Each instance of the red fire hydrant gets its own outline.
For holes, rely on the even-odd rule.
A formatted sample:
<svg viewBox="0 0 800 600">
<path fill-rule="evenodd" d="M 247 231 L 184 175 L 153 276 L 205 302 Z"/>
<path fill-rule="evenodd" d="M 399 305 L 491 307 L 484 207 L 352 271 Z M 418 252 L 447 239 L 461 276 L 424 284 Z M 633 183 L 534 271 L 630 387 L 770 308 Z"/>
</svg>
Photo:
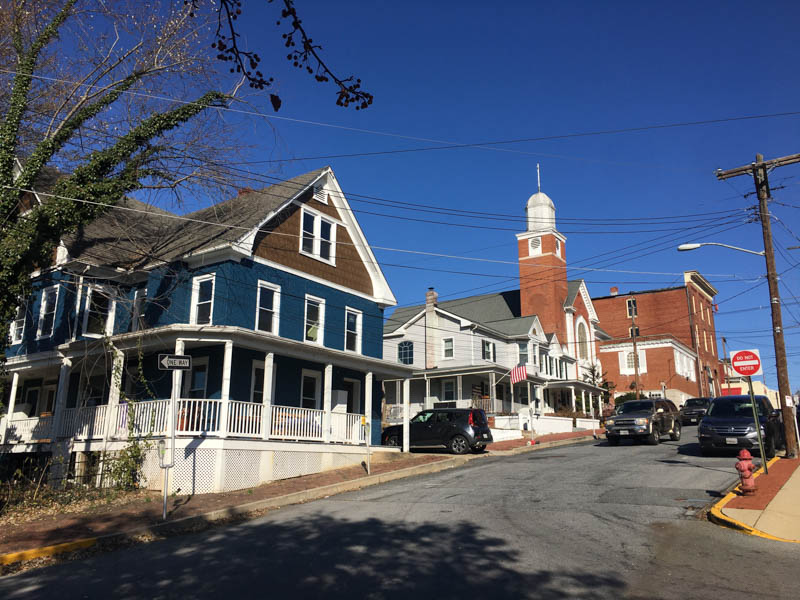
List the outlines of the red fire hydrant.
<svg viewBox="0 0 800 600">
<path fill-rule="evenodd" d="M 739 474 L 740 480 L 740 491 L 742 495 L 754 495 L 756 491 L 756 483 L 753 474 L 758 468 L 753 464 L 750 452 L 746 449 L 742 449 L 737 456 L 738 460 L 735 467 Z"/>
</svg>

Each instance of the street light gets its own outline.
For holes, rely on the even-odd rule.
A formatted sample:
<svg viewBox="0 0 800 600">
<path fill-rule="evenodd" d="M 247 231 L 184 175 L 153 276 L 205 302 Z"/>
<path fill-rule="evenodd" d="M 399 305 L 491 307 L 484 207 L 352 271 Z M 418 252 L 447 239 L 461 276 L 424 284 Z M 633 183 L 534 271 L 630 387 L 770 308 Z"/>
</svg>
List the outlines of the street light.
<svg viewBox="0 0 800 600">
<path fill-rule="evenodd" d="M 761 256 L 765 255 L 765 251 L 754 251 L 722 243 L 706 242 L 702 243 L 686 243 L 678 246 L 677 251 L 687 251 L 694 250 L 703 246 L 719 246 L 736 250 L 743 252 Z"/>
<path fill-rule="evenodd" d="M 795 458 L 798 453 L 796 422 L 791 409 L 786 403 L 784 395 L 785 390 L 790 390 L 788 380 L 780 301 L 773 256 L 766 253 L 766 241 L 765 245 L 765 251 L 754 251 L 726 244 L 706 242 L 704 243 L 688 243 L 680 245 L 677 249 L 681 251 L 689 251 L 708 245 L 720 246 L 747 253 L 761 256 L 765 256 L 767 264 L 767 279 L 769 284 L 770 298 L 773 326 L 773 337 L 776 365 L 779 387 L 779 402 L 783 419 L 787 458 Z"/>
</svg>

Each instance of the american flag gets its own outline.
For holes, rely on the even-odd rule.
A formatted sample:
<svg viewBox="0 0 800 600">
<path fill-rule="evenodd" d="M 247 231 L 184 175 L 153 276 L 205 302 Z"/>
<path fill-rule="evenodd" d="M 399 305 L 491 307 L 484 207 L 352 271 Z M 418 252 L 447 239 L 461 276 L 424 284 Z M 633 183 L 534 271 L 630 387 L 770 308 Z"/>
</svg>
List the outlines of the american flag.
<svg viewBox="0 0 800 600">
<path fill-rule="evenodd" d="M 510 380 L 512 385 L 527 379 L 527 370 L 526 365 L 519 365 L 511 370 L 510 375 Z"/>
</svg>

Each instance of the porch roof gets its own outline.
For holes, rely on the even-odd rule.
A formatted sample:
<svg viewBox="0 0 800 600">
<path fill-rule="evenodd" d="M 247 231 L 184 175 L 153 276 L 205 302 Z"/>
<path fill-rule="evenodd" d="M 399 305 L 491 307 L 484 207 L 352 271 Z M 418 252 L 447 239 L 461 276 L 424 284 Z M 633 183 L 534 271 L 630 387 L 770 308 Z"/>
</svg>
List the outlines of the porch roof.
<svg viewBox="0 0 800 600">
<path fill-rule="evenodd" d="M 565 389 L 576 388 L 585 391 L 598 392 L 602 393 L 607 391 L 604 387 L 597 386 L 585 381 L 579 380 L 548 380 L 544 387 L 548 389 Z"/>
<path fill-rule="evenodd" d="M 408 379 L 412 380 L 450 378 L 458 376 L 477 375 L 493 373 L 504 376 L 509 374 L 509 369 L 501 366 L 483 365 L 476 365 L 478 366 L 454 367 L 446 369 L 424 370 L 415 370 Z M 539 385 L 545 382 L 545 379 L 538 376 L 529 374 L 526 381 Z"/>
</svg>

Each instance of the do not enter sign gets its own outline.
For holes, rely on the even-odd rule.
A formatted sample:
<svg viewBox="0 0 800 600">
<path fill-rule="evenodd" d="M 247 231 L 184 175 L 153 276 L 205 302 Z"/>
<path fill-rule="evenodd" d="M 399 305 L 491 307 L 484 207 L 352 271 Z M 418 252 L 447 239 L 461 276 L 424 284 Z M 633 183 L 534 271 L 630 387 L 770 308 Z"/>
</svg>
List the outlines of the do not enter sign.
<svg viewBox="0 0 800 600">
<path fill-rule="evenodd" d="M 762 366 L 759 351 L 755 349 L 749 350 L 741 350 L 730 353 L 731 361 L 731 365 L 733 369 L 738 375 L 745 376 L 756 376 L 762 374 Z"/>
</svg>

